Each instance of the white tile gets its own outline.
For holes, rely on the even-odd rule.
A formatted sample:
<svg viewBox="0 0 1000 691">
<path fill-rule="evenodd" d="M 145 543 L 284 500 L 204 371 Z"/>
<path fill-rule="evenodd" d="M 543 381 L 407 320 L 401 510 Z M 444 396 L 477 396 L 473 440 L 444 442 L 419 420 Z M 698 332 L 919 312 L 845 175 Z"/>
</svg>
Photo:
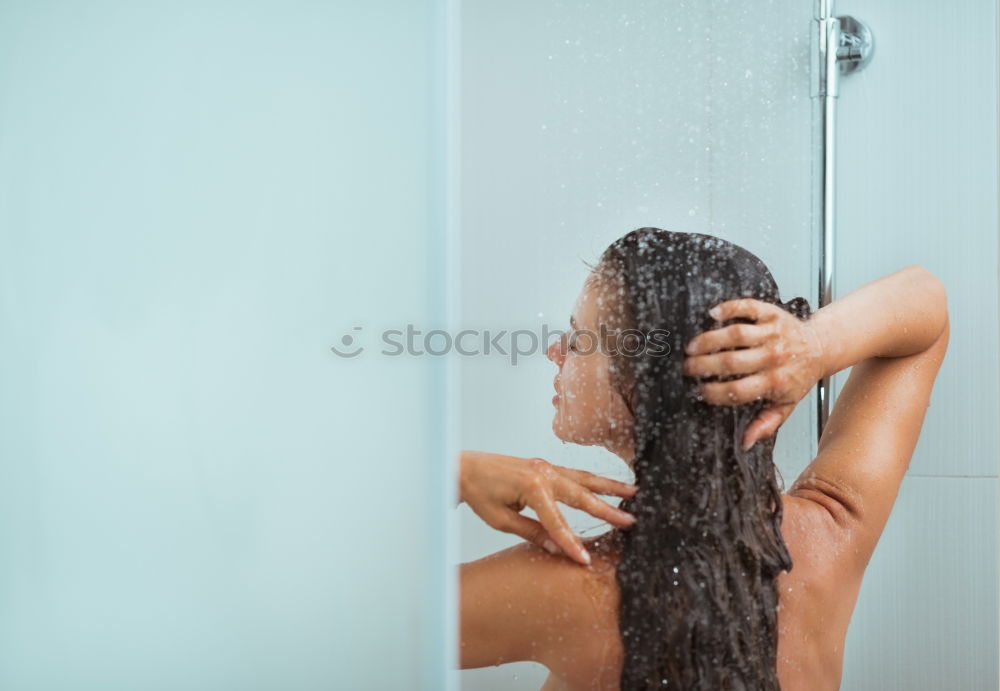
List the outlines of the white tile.
<svg viewBox="0 0 1000 691">
<path fill-rule="evenodd" d="M 904 480 L 893 511 L 866 572 L 848 634 L 842 688 L 860 691 L 921 691 L 997 689 L 997 587 L 996 516 L 997 482 L 996 478 L 908 478 Z"/>
</svg>

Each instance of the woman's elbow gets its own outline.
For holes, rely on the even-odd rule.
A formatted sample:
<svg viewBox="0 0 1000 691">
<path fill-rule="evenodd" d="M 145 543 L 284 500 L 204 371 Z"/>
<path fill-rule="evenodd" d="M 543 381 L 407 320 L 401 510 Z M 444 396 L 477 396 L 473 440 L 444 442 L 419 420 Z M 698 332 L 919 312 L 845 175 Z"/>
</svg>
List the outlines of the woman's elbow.
<svg viewBox="0 0 1000 691">
<path fill-rule="evenodd" d="M 936 332 L 947 339 L 947 332 L 949 324 L 948 296 L 945 284 L 939 277 L 924 266 L 915 264 L 905 267 L 917 277 L 919 288 L 925 298 L 923 303 L 927 308 L 929 317 L 940 325 Z"/>
</svg>

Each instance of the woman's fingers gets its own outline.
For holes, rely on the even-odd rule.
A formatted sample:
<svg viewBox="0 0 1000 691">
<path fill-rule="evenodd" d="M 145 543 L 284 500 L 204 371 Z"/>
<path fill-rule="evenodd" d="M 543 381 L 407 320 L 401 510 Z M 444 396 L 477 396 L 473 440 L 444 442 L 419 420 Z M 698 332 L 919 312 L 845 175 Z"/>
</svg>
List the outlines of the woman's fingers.
<svg viewBox="0 0 1000 691">
<path fill-rule="evenodd" d="M 638 488 L 634 485 L 618 481 L 585 471 L 558 466 L 554 466 L 564 478 L 562 482 L 556 485 L 556 500 L 585 511 L 612 524 L 627 528 L 634 524 L 636 520 L 634 516 L 599 499 L 595 494 L 604 494 L 629 498 L 635 495 Z"/>
<path fill-rule="evenodd" d="M 686 355 L 698 355 L 741 347 L 753 347 L 766 343 L 774 330 L 768 325 L 739 323 L 724 327 L 701 332 L 689 341 L 685 349 Z"/>
<path fill-rule="evenodd" d="M 755 298 L 739 298 L 722 302 L 712 308 L 709 312 L 712 317 L 720 322 L 742 317 L 758 321 L 764 320 L 786 312 L 781 307 Z"/>
<path fill-rule="evenodd" d="M 743 449 L 748 450 L 757 441 L 772 436 L 789 416 L 795 405 L 787 404 L 768 408 L 761 411 L 752 423 L 748 426 L 743 439 Z"/>
<path fill-rule="evenodd" d="M 544 526 L 539 521 L 512 511 L 501 521 L 503 531 L 515 534 L 553 554 L 559 554 L 559 549 L 550 538 Z"/>
<path fill-rule="evenodd" d="M 634 516 L 601 500 L 587 489 L 572 481 L 567 479 L 557 491 L 556 498 L 563 503 L 575 507 L 612 524 L 622 527 L 632 526 L 636 521 Z"/>
<path fill-rule="evenodd" d="M 586 471 L 556 466 L 560 473 L 597 494 L 618 496 L 624 498 L 631 498 L 637 490 L 637 485 L 621 482 Z"/>
<path fill-rule="evenodd" d="M 682 370 L 685 375 L 695 377 L 703 377 L 717 375 L 742 374 L 752 374 L 772 365 L 774 360 L 774 354 L 772 350 L 765 348 L 751 348 L 743 350 L 729 350 L 711 354 L 691 356 L 684 359 Z"/>
<path fill-rule="evenodd" d="M 555 500 L 549 491 L 540 491 L 533 496 L 529 504 L 538 516 L 541 523 L 553 540 L 565 553 L 581 563 L 587 565 L 591 563 L 590 557 L 579 538 L 575 534 L 557 506 Z"/>
<path fill-rule="evenodd" d="M 768 394 L 772 387 L 771 378 L 764 374 L 755 374 L 724 382 L 708 382 L 701 384 L 699 390 L 705 401 L 716 405 L 740 405 L 763 397 Z"/>
</svg>

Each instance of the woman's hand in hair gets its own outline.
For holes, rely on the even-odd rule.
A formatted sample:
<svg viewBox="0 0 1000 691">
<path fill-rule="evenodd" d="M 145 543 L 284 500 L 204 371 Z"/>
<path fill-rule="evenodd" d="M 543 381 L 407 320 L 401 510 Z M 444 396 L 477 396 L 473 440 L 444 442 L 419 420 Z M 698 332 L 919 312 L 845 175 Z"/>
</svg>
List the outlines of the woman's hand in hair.
<svg viewBox="0 0 1000 691">
<path fill-rule="evenodd" d="M 742 405 L 762 398 L 771 402 L 747 428 L 743 440 L 743 449 L 749 449 L 757 440 L 772 436 L 825 372 L 822 340 L 810 321 L 802 320 L 779 306 L 751 298 L 741 298 L 720 303 L 709 312 L 719 323 L 742 317 L 754 323 L 738 323 L 702 332 L 688 343 L 683 373 L 696 378 L 715 377 L 731 378 L 727 381 L 703 382 L 699 390 L 704 400 L 717 405 Z"/>
<path fill-rule="evenodd" d="M 556 503 L 560 502 L 582 510 L 619 527 L 630 527 L 635 521 L 633 516 L 599 499 L 596 494 L 613 495 L 625 498 L 633 497 L 636 486 L 586 472 L 555 465 L 538 458 L 523 458 L 477 451 L 461 451 L 459 458 L 459 502 L 465 502 L 478 516 L 495 529 L 515 534 L 555 554 L 561 551 L 582 564 L 590 564 L 590 558 L 579 537 L 575 535 Z M 540 522 L 519 513 L 528 505 L 539 516 Z"/>
</svg>

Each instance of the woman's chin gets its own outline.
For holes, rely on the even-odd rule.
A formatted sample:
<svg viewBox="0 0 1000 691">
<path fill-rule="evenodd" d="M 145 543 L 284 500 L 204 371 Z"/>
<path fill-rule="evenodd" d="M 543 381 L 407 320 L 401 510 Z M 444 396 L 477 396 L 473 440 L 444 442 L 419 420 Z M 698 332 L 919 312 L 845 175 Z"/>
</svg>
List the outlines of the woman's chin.
<svg viewBox="0 0 1000 691">
<path fill-rule="evenodd" d="M 554 434 L 557 438 L 566 443 L 571 442 L 572 441 L 564 428 L 558 411 L 556 411 L 552 421 L 551 427 Z"/>
<path fill-rule="evenodd" d="M 559 420 L 558 413 L 553 417 L 551 427 L 554 435 L 561 440 L 565 441 L 561 433 L 561 426 Z"/>
<path fill-rule="evenodd" d="M 553 421 L 552 428 L 554 435 L 564 443 L 586 446 L 593 445 L 600 445 L 601 441 L 588 438 L 587 435 L 575 434 L 570 430 L 563 428 L 557 416 Z"/>
</svg>

